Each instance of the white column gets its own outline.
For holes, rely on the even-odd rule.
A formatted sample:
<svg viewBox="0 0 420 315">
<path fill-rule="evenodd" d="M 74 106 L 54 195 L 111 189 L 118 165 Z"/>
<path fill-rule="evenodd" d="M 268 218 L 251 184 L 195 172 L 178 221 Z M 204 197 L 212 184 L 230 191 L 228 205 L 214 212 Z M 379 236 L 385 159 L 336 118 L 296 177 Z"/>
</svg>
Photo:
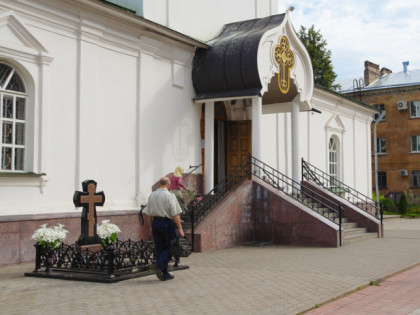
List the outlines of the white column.
<svg viewBox="0 0 420 315">
<path fill-rule="evenodd" d="M 210 192 L 214 187 L 214 126 L 214 102 L 206 102 L 205 105 L 205 157 L 204 161 L 205 179 L 205 193 Z"/>
<path fill-rule="evenodd" d="M 262 135 L 261 131 L 262 123 L 262 98 L 257 96 L 256 96 L 252 98 L 252 154 L 255 158 L 260 159 L 262 158 L 261 145 Z"/>
<path fill-rule="evenodd" d="M 301 177 L 301 157 L 299 147 L 299 109 L 300 107 L 298 102 L 292 102 L 291 126 L 292 130 L 291 138 L 292 144 L 292 179 L 300 183 Z"/>
</svg>

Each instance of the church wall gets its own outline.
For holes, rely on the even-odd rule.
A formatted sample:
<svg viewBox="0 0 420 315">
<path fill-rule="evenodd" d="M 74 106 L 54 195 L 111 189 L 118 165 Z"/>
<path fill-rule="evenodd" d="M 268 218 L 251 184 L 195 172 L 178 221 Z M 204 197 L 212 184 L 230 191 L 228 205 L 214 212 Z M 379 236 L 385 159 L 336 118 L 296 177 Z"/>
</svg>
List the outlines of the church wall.
<svg viewBox="0 0 420 315">
<path fill-rule="evenodd" d="M 32 105 L 35 109 L 35 118 L 33 154 L 34 167 L 27 170 L 37 173 L 46 173 L 45 180 L 33 179 L 0 178 L 0 200 L 0 215 L 11 215 L 45 213 L 64 213 L 75 211 L 72 199 L 73 191 L 81 189 L 81 181 L 92 178 L 98 182 L 98 189 L 106 193 L 106 203 L 102 210 L 124 210 L 137 209 L 139 204 L 145 202 L 153 184 L 162 176 L 171 172 L 176 166 L 181 165 L 187 171 L 190 165 L 200 165 L 200 106 L 192 103 L 193 90 L 190 74 L 194 49 L 155 35 L 149 37 L 136 27 L 115 19 L 104 19 L 93 12 L 85 12 L 82 27 L 79 23 L 79 9 L 67 6 L 68 11 L 56 11 L 57 15 L 42 16 L 42 6 L 36 15 L 24 6 L 16 8 L 27 13 L 27 18 L 19 17 L 19 21 L 28 33 L 44 46 L 52 60 L 41 72 L 40 66 L 31 60 L 15 60 L 12 65 L 20 65 L 28 74 L 27 82 L 33 81 Z M 38 15 L 48 22 L 41 24 Z M 9 60 L 0 53 L 0 60 Z M 40 97 L 39 91 L 46 93 Z"/>
<path fill-rule="evenodd" d="M 311 114 L 311 133 L 315 139 L 317 132 L 323 128 L 324 136 L 320 139 L 316 139 L 311 147 L 311 157 L 309 162 L 324 171 L 328 171 L 328 140 L 332 136 L 339 141 L 339 155 L 340 165 L 339 170 L 340 178 L 345 184 L 370 197 L 371 195 L 369 184 L 371 180 L 370 158 L 370 132 L 369 128 L 374 112 L 373 110 L 362 105 L 354 103 L 319 89 L 315 89 L 312 104 L 323 113 L 319 114 Z"/>
<path fill-rule="evenodd" d="M 321 169 L 326 170 L 327 164 L 326 162 L 327 158 L 327 153 L 328 147 L 326 139 L 327 139 L 326 131 L 325 126 L 325 122 L 328 114 L 323 112 L 322 114 L 316 113 L 306 113 L 306 121 L 308 121 L 310 127 L 307 135 L 303 135 L 307 137 L 308 156 L 304 156 L 305 161 L 307 161 L 311 164 Z"/>
<path fill-rule="evenodd" d="M 309 141 L 313 141 L 313 139 L 310 139 L 310 132 L 309 132 L 311 127 L 310 125 L 311 121 L 311 117 L 308 117 L 308 113 L 306 112 L 301 112 L 299 116 L 300 122 L 299 127 L 299 131 L 300 155 L 306 160 L 308 159 L 309 153 Z"/>
<path fill-rule="evenodd" d="M 140 178 L 141 198 L 145 198 L 146 194 L 151 192 L 151 185 L 164 175 L 171 172 L 178 166 L 182 166 L 186 173 L 190 165 L 197 165 L 201 164 L 200 141 L 200 128 L 201 108 L 200 104 L 193 104 L 191 100 L 193 93 L 190 77 L 191 69 L 189 65 L 185 66 L 184 73 L 184 87 L 173 86 L 171 75 L 173 65 L 170 60 L 158 59 L 143 53 L 141 59 L 141 66 L 142 70 L 140 82 L 140 115 L 141 119 L 140 128 Z"/>
<path fill-rule="evenodd" d="M 276 0 L 216 0 L 212 1 L 198 0 L 143 0 L 143 13 L 145 18 L 151 20 L 175 30 L 201 40 L 206 41 L 213 39 L 220 33 L 224 24 L 278 14 L 278 5 Z"/>
<path fill-rule="evenodd" d="M 361 160 L 366 160 L 367 156 L 365 152 L 360 150 L 359 146 L 357 144 L 358 141 L 363 143 L 367 140 L 363 138 L 367 136 L 362 125 L 358 125 L 354 119 L 354 117 L 348 117 L 341 114 L 340 118 L 343 123 L 345 127 L 345 132 L 342 133 L 342 151 L 340 159 L 343 166 L 341 171 L 341 175 L 345 183 L 351 187 L 355 188 L 356 190 L 363 189 L 361 191 L 365 192 L 365 188 L 359 185 L 356 180 L 358 170 L 354 168 L 356 167 L 355 162 L 356 154 L 359 155 Z M 363 129 L 360 135 L 360 140 L 357 140 L 357 133 L 359 128 Z M 361 171 L 364 172 L 363 168 Z"/>
<path fill-rule="evenodd" d="M 322 113 L 308 112 L 301 112 L 299 117 L 300 123 L 299 131 L 300 155 L 311 164 L 328 173 L 329 139 L 333 136 L 337 141 L 339 152 L 339 177 L 341 181 L 370 197 L 369 183 L 371 179 L 370 162 L 370 133 L 369 128 L 372 117 L 373 111 L 362 106 L 343 99 L 337 96 L 328 94 L 316 89 L 311 104 Z M 292 172 L 291 162 L 291 118 L 290 113 L 281 113 L 277 114 L 263 114 L 263 140 L 262 153 L 263 161 L 271 166 L 275 167 L 281 172 L 290 177 Z"/>
<path fill-rule="evenodd" d="M 263 133 L 261 149 L 262 153 L 262 161 L 267 164 L 273 167 L 278 169 L 278 158 L 280 154 L 280 149 L 278 145 L 279 140 L 279 136 L 277 118 L 277 114 L 268 114 L 262 116 L 262 135 Z"/>
<path fill-rule="evenodd" d="M 74 2 L 64 0 L 59 2 L 50 2 L 46 8 L 42 2 L 31 3 L 37 10 L 18 1 L 7 8 L 12 17 L 0 26 L 0 60 L 16 67 L 27 84 L 28 94 L 28 127 L 32 128 L 28 136 L 28 166 L 26 170 L 40 175 L 0 176 L 0 227 L 2 237 L 0 251 L 7 253 L 0 261 L 0 265 L 34 260 L 33 241 L 30 237 L 41 224 L 65 224 L 69 232 L 66 243 L 73 243 L 79 235 L 81 209 L 75 209 L 73 202 L 73 191 L 82 189 L 81 182 L 93 178 L 98 184 L 98 191 L 105 191 L 105 206 L 98 209 L 99 222 L 108 217 L 124 231 L 119 238 L 145 238 L 145 227 L 139 224 L 137 215 L 140 204 L 145 204 L 154 183 L 164 175 L 170 173 L 179 165 L 188 171 L 189 166 L 201 164 L 200 145 L 200 128 L 201 106 L 192 103 L 194 93 L 191 80 L 191 64 L 194 53 L 194 48 L 142 30 L 136 25 L 87 9 L 81 13 L 79 6 L 73 6 Z M 18 37 L 7 28 L 8 21 L 18 24 Z M 10 46 L 10 38 L 16 42 L 11 46 L 19 52 L 11 54 L 4 47 Z M 38 56 L 37 50 L 45 49 L 43 59 Z M 0 13 L 5 8 L 0 3 Z M 20 42 L 25 36 L 30 39 Z"/>
<path fill-rule="evenodd" d="M 284 113 L 276 113 L 274 114 L 264 114 L 262 117 L 263 121 L 262 125 L 262 161 L 272 167 L 289 176 L 291 176 L 291 145 L 290 118 L 290 114 Z"/>
<path fill-rule="evenodd" d="M 94 165 L 94 175 L 101 187 L 107 194 L 107 209 L 120 209 L 125 206 L 131 208 L 136 206 L 134 198 L 136 194 L 135 177 L 133 173 L 136 167 L 136 93 L 137 83 L 136 79 L 137 71 L 137 61 L 134 57 L 122 55 L 116 52 L 102 49 L 97 55 L 97 63 L 95 103 L 96 118 L 95 125 L 95 140 L 94 150 L 87 156 L 82 156 L 81 159 L 88 160 L 92 155 Z M 83 180 L 90 176 L 81 174 L 79 178 Z M 93 165 L 86 165 L 88 173 Z"/>
</svg>

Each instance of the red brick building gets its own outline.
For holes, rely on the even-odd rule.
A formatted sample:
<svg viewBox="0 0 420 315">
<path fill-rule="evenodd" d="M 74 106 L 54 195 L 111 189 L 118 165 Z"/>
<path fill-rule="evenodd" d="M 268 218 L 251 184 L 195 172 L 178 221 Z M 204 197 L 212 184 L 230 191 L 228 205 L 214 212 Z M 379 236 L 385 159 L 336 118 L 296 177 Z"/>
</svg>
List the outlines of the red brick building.
<svg viewBox="0 0 420 315">
<path fill-rule="evenodd" d="M 408 62 L 403 62 L 403 71 L 395 73 L 386 68 L 379 69 L 379 65 L 366 61 L 365 64 L 364 79 L 341 82 L 342 88 L 342 93 L 386 111 L 384 118 L 377 125 L 377 138 L 378 184 L 380 194 L 388 195 L 394 200 L 398 200 L 401 193 L 410 191 L 415 194 L 420 194 L 420 70 L 409 71 Z M 372 154 L 374 153 L 374 128 L 375 122 L 372 122 Z M 372 172 L 375 170 L 375 159 L 372 155 Z M 373 192 L 375 192 L 375 176 L 373 176 Z"/>
</svg>

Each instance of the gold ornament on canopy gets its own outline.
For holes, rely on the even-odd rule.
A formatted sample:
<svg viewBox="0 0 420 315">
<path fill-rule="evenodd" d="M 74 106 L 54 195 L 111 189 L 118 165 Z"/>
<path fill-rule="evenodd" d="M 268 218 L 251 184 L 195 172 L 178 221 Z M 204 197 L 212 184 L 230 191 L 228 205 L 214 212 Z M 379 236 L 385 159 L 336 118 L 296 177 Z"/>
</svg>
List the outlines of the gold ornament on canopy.
<svg viewBox="0 0 420 315">
<path fill-rule="evenodd" d="M 274 50 L 274 54 L 275 60 L 279 68 L 278 79 L 278 83 L 280 91 L 285 94 L 289 91 L 290 85 L 290 71 L 294 65 L 294 56 L 292 52 L 289 47 L 289 42 L 286 36 L 282 36 L 279 44 L 275 46 Z"/>
</svg>

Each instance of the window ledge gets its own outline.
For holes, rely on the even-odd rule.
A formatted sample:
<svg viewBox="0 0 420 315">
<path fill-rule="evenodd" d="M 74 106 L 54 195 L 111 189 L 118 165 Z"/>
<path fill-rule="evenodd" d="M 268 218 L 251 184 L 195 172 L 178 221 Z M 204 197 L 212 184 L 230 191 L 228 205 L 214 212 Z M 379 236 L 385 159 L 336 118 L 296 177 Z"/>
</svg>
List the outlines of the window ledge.
<svg viewBox="0 0 420 315">
<path fill-rule="evenodd" d="M 38 173 L 28 172 L 0 172 L 0 177 L 33 177 L 38 178 L 42 176 L 46 176 L 46 174 L 44 173 L 36 174 Z"/>
<path fill-rule="evenodd" d="M 0 172 L 0 187 L 35 187 L 39 188 L 41 193 L 43 193 L 43 189 L 48 181 L 44 172 L 39 174 L 31 172 L 26 172 L 28 173 L 22 172 L 21 173 L 15 172 Z"/>
<path fill-rule="evenodd" d="M 410 154 L 420 154 L 420 151 L 412 151 L 410 152 L 408 153 Z"/>
</svg>

